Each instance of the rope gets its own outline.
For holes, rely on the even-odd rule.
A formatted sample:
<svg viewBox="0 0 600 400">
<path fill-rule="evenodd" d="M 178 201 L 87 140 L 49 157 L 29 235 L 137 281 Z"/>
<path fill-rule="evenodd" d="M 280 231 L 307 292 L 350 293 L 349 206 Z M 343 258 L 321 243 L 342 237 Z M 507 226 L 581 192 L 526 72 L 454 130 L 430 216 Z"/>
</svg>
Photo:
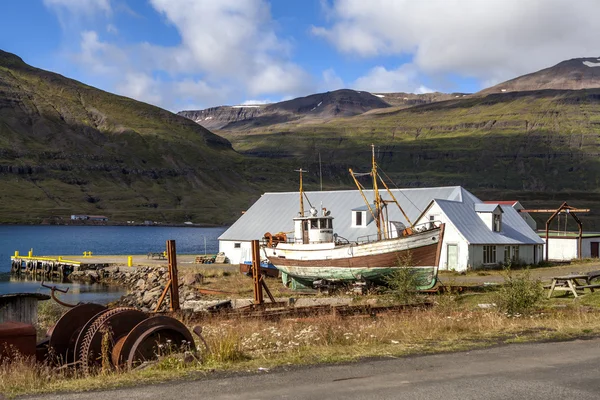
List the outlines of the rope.
<svg viewBox="0 0 600 400">
<path fill-rule="evenodd" d="M 379 170 L 388 180 L 390 182 L 394 185 L 395 188 L 399 190 L 403 197 L 404 196 L 421 214 L 423 210 L 421 210 L 416 204 L 411 201 L 409 197 L 404 194 L 403 192 L 387 174 L 380 168 Z"/>
</svg>

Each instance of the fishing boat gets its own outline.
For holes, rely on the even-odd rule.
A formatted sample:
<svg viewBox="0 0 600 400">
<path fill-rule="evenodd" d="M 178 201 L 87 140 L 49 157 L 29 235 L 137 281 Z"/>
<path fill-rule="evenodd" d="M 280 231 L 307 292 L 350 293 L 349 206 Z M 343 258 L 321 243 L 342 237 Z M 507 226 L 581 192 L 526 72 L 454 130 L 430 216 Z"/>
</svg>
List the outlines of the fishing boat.
<svg viewBox="0 0 600 400">
<path fill-rule="evenodd" d="M 349 170 L 377 227 L 377 234 L 358 238 L 354 241 L 345 240 L 334 233 L 334 218 L 328 209 L 321 207 L 321 211 L 311 206 L 307 212 L 304 208 L 304 197 L 310 203 L 302 187 L 302 169 L 300 169 L 300 210 L 297 217 L 293 218 L 294 236 L 289 238 L 285 233 L 272 234 L 268 232 L 264 235 L 263 250 L 268 260 L 281 272 L 284 285 L 296 289 L 305 287 L 312 288 L 325 284 L 370 283 L 381 283 L 394 271 L 400 268 L 409 268 L 417 279 L 419 290 L 431 289 L 436 283 L 444 231 L 444 225 L 436 221 L 429 221 L 425 224 L 419 225 L 412 223 L 385 182 L 378 174 L 374 146 L 372 146 L 372 167 L 370 173 L 358 174 Z M 372 204 L 368 201 L 362 186 L 356 178 L 362 175 L 370 175 L 372 179 L 374 198 Z M 409 225 L 389 220 L 387 206 L 394 204 L 399 208 Z M 385 200 L 378 189 L 381 183 L 390 197 Z"/>
</svg>

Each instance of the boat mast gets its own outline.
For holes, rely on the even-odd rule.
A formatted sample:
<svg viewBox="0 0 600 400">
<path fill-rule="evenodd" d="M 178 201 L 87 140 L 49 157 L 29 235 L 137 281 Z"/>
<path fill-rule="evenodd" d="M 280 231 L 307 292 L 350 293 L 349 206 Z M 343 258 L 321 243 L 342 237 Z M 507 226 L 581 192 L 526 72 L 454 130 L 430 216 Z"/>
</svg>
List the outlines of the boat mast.
<svg viewBox="0 0 600 400">
<path fill-rule="evenodd" d="M 295 170 L 295 172 L 299 172 L 300 180 L 299 178 L 300 185 L 299 185 L 300 205 L 300 216 L 303 217 L 304 217 L 303 195 L 303 186 L 302 173 L 305 172 L 309 172 L 300 168 L 299 170 Z"/>
<path fill-rule="evenodd" d="M 376 219 L 377 233 L 378 240 L 382 239 L 381 225 L 382 211 L 381 200 L 378 189 L 377 166 L 375 159 L 375 153 L 374 148 L 376 147 L 372 143 L 372 169 L 371 173 L 373 180 L 373 189 L 375 198 L 374 203 L 375 201 L 376 216 L 375 214 Z"/>
</svg>

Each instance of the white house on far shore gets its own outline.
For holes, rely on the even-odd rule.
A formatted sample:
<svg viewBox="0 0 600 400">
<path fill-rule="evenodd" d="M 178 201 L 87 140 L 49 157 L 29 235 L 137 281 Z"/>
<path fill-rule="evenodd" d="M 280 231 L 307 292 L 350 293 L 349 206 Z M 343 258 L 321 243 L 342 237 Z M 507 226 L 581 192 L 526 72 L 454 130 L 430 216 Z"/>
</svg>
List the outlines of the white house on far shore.
<svg viewBox="0 0 600 400">
<path fill-rule="evenodd" d="M 535 265 L 542 260 L 544 242 L 528 224 L 527 217 L 508 204 L 485 203 L 460 186 L 391 190 L 411 221 L 420 224 L 436 220 L 446 224 L 439 268 L 460 271 L 496 265 L 508 261 Z M 290 237 L 293 233 L 293 219 L 299 213 L 299 192 L 286 192 L 282 193 L 265 193 L 226 231 L 219 238 L 219 251 L 225 253 L 232 263 L 251 261 L 250 241 L 261 239 L 266 232 L 286 232 Z M 333 225 L 334 232 L 351 242 L 360 237 L 376 234 L 375 222 L 369 216 L 363 198 L 358 190 L 305 192 L 310 202 L 304 201 L 305 207 L 326 208 L 334 218 Z M 395 205 L 388 205 L 389 221 L 410 225 Z M 373 191 L 367 190 L 364 195 L 373 202 Z M 383 199 L 390 199 L 388 192 L 381 192 Z"/>
</svg>

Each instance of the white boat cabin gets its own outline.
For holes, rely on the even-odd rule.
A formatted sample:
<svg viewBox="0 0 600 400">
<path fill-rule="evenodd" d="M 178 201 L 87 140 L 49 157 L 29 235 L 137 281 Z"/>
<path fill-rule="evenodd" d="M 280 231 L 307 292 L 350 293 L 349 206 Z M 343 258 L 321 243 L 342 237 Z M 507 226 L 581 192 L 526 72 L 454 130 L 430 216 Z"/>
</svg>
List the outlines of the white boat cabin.
<svg viewBox="0 0 600 400">
<path fill-rule="evenodd" d="M 334 243 L 333 217 L 329 215 L 330 211 L 324 211 L 322 216 L 317 216 L 317 212 L 314 208 L 310 210 L 310 216 L 304 217 L 300 216 L 293 219 L 294 223 L 294 243 L 299 244 Z"/>
</svg>

